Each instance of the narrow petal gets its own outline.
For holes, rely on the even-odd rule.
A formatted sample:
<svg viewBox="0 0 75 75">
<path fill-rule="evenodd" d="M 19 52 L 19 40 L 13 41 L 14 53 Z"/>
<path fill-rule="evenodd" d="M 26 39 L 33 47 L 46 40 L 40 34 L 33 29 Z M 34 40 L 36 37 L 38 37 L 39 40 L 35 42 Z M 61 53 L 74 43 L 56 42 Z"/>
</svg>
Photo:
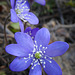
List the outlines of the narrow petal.
<svg viewBox="0 0 75 75">
<path fill-rule="evenodd" d="M 18 23 L 18 18 L 16 13 L 14 9 L 10 9 L 11 15 L 11 21 L 16 23 L 17 21 Z"/>
<path fill-rule="evenodd" d="M 16 8 L 15 7 L 15 0 L 10 0 L 12 9 Z"/>
<path fill-rule="evenodd" d="M 32 13 L 32 12 L 29 12 L 21 14 L 18 15 L 20 19 L 22 19 L 24 22 L 26 20 L 27 21 L 31 24 L 35 24 L 35 25 L 39 23 L 39 21 L 35 14 Z"/>
<path fill-rule="evenodd" d="M 46 1 L 44 0 L 33 0 L 36 2 L 42 5 L 45 5 L 46 3 Z"/>
<path fill-rule="evenodd" d="M 32 30 L 31 27 L 27 27 L 24 32 L 26 33 Z"/>
<path fill-rule="evenodd" d="M 38 65 L 35 64 L 34 64 L 31 68 L 29 74 L 30 75 L 42 75 L 42 70 L 41 66 L 37 64 Z M 33 66 L 35 67 L 33 68 Z M 34 65 L 35 65 L 37 66 L 35 66 Z"/>
<path fill-rule="evenodd" d="M 34 41 L 34 39 L 36 34 L 39 29 L 40 28 L 35 28 L 31 30 L 31 35 L 30 35 Z"/>
<path fill-rule="evenodd" d="M 12 71 L 16 71 L 16 72 L 20 71 L 24 71 L 26 69 L 30 66 L 32 60 L 28 58 L 29 59 L 20 58 L 16 57 L 9 66 L 9 67 Z"/>
<path fill-rule="evenodd" d="M 60 55 L 64 54 L 68 49 L 69 48 L 69 44 L 65 42 L 59 41 L 57 41 L 49 45 L 46 51 L 45 50 L 46 55 L 50 56 L 51 57 L 59 56 Z"/>
<path fill-rule="evenodd" d="M 35 36 L 35 40 L 38 46 L 43 45 L 44 46 L 48 45 L 48 44 L 50 40 L 50 34 L 47 28 L 40 28 L 42 29 L 38 30 Z"/>
<path fill-rule="evenodd" d="M 20 57 L 25 57 L 23 56 L 28 57 L 29 55 L 27 54 L 31 53 L 27 51 L 29 50 L 26 50 L 21 46 L 18 44 L 9 44 L 11 45 L 7 45 L 5 49 L 7 53 L 11 54 L 12 55 Z"/>
<path fill-rule="evenodd" d="M 22 46 L 27 50 L 31 52 L 33 50 L 34 46 L 33 40 L 32 39 L 28 34 L 20 32 L 16 32 L 15 35 L 16 42 Z"/>
<path fill-rule="evenodd" d="M 38 28 L 34 28 L 34 30 L 33 28 L 31 32 L 33 37 L 37 34 L 35 33 L 40 29 Z"/>
<path fill-rule="evenodd" d="M 46 75 L 62 75 L 62 71 L 58 64 L 53 60 L 52 59 L 48 61 L 49 60 L 44 59 L 45 65 L 42 64 L 43 66 L 44 71 L 48 74 Z M 49 63 L 49 61 L 50 61 L 50 62 Z"/>
<path fill-rule="evenodd" d="M 19 18 L 19 23 L 21 31 L 22 32 L 24 32 L 24 26 L 21 20 Z"/>
</svg>

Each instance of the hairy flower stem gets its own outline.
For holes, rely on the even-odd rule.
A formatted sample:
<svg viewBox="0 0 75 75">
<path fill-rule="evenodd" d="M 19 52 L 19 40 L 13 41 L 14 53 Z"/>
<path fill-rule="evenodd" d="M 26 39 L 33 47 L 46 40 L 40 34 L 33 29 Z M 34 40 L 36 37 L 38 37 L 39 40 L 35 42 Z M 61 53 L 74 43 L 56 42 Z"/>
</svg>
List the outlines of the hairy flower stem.
<svg viewBox="0 0 75 75">
<path fill-rule="evenodd" d="M 6 0 L 7 3 L 10 8 L 11 8 L 11 5 L 9 0 Z"/>
<path fill-rule="evenodd" d="M 10 16 L 10 13 L 9 13 L 5 20 L 4 25 L 4 35 L 5 47 L 7 45 L 7 41 L 6 32 L 6 27 L 7 21 Z"/>
<path fill-rule="evenodd" d="M 27 23 L 26 21 L 24 25 L 24 31 L 26 29 Z"/>
<path fill-rule="evenodd" d="M 40 62 L 39 60 L 39 62 L 42 68 L 42 71 L 43 75 L 45 75 L 45 72 Z"/>
</svg>

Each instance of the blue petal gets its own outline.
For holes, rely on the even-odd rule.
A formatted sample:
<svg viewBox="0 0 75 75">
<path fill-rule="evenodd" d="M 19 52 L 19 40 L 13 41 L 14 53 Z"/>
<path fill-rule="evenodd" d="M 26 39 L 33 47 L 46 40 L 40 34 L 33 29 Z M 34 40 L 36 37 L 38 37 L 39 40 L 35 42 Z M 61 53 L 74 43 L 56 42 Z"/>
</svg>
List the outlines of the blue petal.
<svg viewBox="0 0 75 75">
<path fill-rule="evenodd" d="M 46 1 L 44 0 L 33 0 L 36 2 L 42 5 L 45 5 L 46 3 Z"/>
<path fill-rule="evenodd" d="M 37 64 L 38 65 L 35 64 L 31 67 L 30 72 L 29 72 L 29 75 L 42 75 L 42 69 L 41 66 Z M 34 68 L 33 67 L 34 65 L 36 65 Z M 33 68 L 33 69 L 32 68 Z"/>
<path fill-rule="evenodd" d="M 18 18 L 16 13 L 14 9 L 10 9 L 11 15 L 11 21 L 16 23 L 17 21 L 18 23 Z"/>
<path fill-rule="evenodd" d="M 45 64 L 45 68 L 43 64 L 42 63 L 44 71 L 48 74 L 46 75 L 62 75 L 62 71 L 58 64 L 53 60 L 51 59 L 52 60 L 47 61 L 49 60 L 44 59 Z M 49 61 L 50 61 L 52 62 L 50 63 Z"/>
<path fill-rule="evenodd" d="M 36 33 L 39 29 L 40 28 L 35 28 L 31 30 L 31 31 L 33 38 L 36 34 Z"/>
<path fill-rule="evenodd" d="M 16 8 L 15 7 L 15 0 L 10 0 L 12 9 Z"/>
<path fill-rule="evenodd" d="M 31 52 L 33 50 L 34 46 L 33 40 L 32 39 L 28 34 L 20 32 L 16 32 L 15 35 L 16 42 L 22 46 L 27 50 Z"/>
<path fill-rule="evenodd" d="M 28 2 L 29 1 L 23 0 L 17 0 L 16 3 L 15 9 L 19 9 L 21 13 L 21 14 L 27 12 L 29 12 L 30 8 L 30 6 Z"/>
<path fill-rule="evenodd" d="M 21 20 L 19 18 L 19 21 L 21 32 L 24 32 L 24 26 Z"/>
<path fill-rule="evenodd" d="M 50 40 L 50 34 L 47 28 L 40 28 L 42 29 L 38 30 L 35 36 L 35 40 L 38 46 L 43 45 L 44 46 L 48 45 L 48 44 Z"/>
<path fill-rule="evenodd" d="M 27 27 L 24 32 L 26 33 L 32 30 L 31 27 Z"/>
<path fill-rule="evenodd" d="M 63 54 L 68 50 L 69 46 L 69 44 L 65 42 L 59 41 L 57 41 L 55 42 L 51 44 L 50 44 L 45 52 L 47 53 L 45 54 L 51 57 L 53 57 L 58 56 Z"/>
<path fill-rule="evenodd" d="M 35 28 L 31 30 L 31 36 L 34 41 L 34 39 L 36 34 L 39 29 L 40 28 Z"/>
<path fill-rule="evenodd" d="M 25 31 L 24 32 L 31 36 L 33 40 L 34 40 L 36 32 L 40 29 L 38 28 L 31 29 L 31 27 L 27 27 Z"/>
<path fill-rule="evenodd" d="M 9 68 L 13 71 L 18 71 L 16 72 L 21 71 L 23 71 L 29 67 L 32 61 L 32 60 L 28 58 L 29 59 L 20 58 L 16 57 L 9 66 Z"/>
<path fill-rule="evenodd" d="M 10 55 L 14 55 L 20 57 L 25 57 L 23 56 L 27 57 L 30 55 L 27 55 L 31 53 L 27 51 L 29 50 L 26 50 L 21 46 L 18 44 L 9 44 L 11 45 L 7 45 L 5 49 L 7 53 L 12 54 Z"/>
<path fill-rule="evenodd" d="M 23 19 L 26 20 L 31 24 L 35 24 L 35 25 L 39 23 L 39 21 L 37 17 L 35 16 L 36 15 L 31 12 L 26 12 L 28 13 L 20 14 L 21 17 L 19 18 L 24 17 Z"/>
</svg>

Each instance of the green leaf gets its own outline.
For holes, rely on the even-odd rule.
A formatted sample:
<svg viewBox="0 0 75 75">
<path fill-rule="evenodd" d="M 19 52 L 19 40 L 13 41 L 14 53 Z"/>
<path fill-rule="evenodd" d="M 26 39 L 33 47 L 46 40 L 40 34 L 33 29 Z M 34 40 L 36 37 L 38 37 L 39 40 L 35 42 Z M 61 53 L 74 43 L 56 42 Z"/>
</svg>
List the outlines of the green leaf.
<svg viewBox="0 0 75 75">
<path fill-rule="evenodd" d="M 12 23 L 10 26 L 15 29 L 19 30 L 20 29 L 19 24 L 20 23 Z"/>
</svg>

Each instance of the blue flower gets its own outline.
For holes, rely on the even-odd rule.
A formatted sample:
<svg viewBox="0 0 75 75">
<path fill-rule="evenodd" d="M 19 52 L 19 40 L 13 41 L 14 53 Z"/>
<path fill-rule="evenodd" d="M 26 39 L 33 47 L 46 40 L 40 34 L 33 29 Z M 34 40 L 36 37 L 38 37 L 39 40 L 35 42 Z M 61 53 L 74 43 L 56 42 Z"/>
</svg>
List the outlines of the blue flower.
<svg viewBox="0 0 75 75">
<path fill-rule="evenodd" d="M 36 2 L 42 5 L 45 5 L 46 3 L 46 1 L 44 0 L 29 0 L 31 3 L 35 1 Z"/>
<path fill-rule="evenodd" d="M 24 32 L 24 27 L 23 24 L 21 20 L 23 20 L 24 22 L 27 22 L 28 21 L 30 24 L 35 24 L 35 25 L 39 23 L 39 21 L 38 18 L 32 12 L 29 12 L 30 8 L 28 1 L 25 0 L 16 0 L 16 3 L 15 0 L 10 0 L 11 1 L 11 7 L 13 8 L 10 10 L 11 11 L 11 20 L 12 22 L 19 22 L 20 23 L 20 27 L 22 32 Z M 22 19 L 20 20 L 20 19 Z"/>
<path fill-rule="evenodd" d="M 17 56 L 12 62 L 9 67 L 11 67 L 9 68 L 13 71 L 15 71 L 19 72 L 17 71 L 22 71 L 26 69 L 31 65 L 32 65 L 30 69 L 29 75 L 42 75 L 42 70 L 41 66 L 42 66 L 45 72 L 49 75 L 62 75 L 62 72 L 59 66 L 52 58 L 53 57 L 61 55 L 65 53 L 69 47 L 69 45 L 65 42 L 57 41 L 49 45 L 48 44 L 50 40 L 50 34 L 47 28 L 41 28 L 41 29 L 37 31 L 36 36 L 35 34 L 34 43 L 31 37 L 27 34 L 26 33 L 18 32 L 15 33 L 15 37 L 17 44 L 11 44 L 7 46 L 6 47 L 6 52 L 12 55 Z"/>
<path fill-rule="evenodd" d="M 32 39 L 34 40 L 36 33 L 39 29 L 40 28 L 35 28 L 31 29 L 31 27 L 27 27 L 24 32 L 31 36 Z"/>
</svg>

